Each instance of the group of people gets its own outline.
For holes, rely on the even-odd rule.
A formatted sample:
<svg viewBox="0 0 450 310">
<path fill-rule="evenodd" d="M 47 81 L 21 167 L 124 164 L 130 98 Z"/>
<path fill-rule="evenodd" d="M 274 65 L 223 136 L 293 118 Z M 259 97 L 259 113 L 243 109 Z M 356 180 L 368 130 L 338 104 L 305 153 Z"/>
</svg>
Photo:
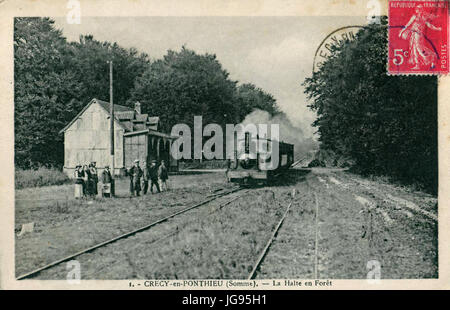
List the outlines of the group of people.
<svg viewBox="0 0 450 310">
<path fill-rule="evenodd" d="M 75 183 L 75 198 L 92 197 L 98 195 L 98 185 L 99 181 L 98 174 L 95 160 L 89 164 L 82 166 L 78 164 L 75 169 L 74 173 Z M 110 195 L 111 184 L 112 180 L 111 174 L 109 170 L 109 166 L 106 166 L 102 174 L 102 186 L 106 188 L 106 192 Z"/>
<path fill-rule="evenodd" d="M 92 162 L 88 165 L 82 166 L 78 164 L 76 167 L 74 174 L 76 185 L 80 185 L 75 187 L 75 198 L 79 198 L 83 197 L 92 196 L 97 194 L 97 189 L 98 177 L 97 173 L 96 162 Z"/>
<path fill-rule="evenodd" d="M 158 167 L 156 160 L 152 160 L 149 166 L 144 160 L 142 169 L 139 164 L 139 160 L 134 160 L 134 166 L 127 170 L 130 177 L 130 193 L 134 196 L 140 196 L 141 191 L 145 194 L 147 194 L 150 184 L 150 190 L 153 195 L 154 189 L 159 193 L 159 192 L 168 190 L 167 182 L 168 178 L 168 170 L 163 159 Z M 74 172 L 75 184 L 75 198 L 92 197 L 98 195 L 98 190 L 99 180 L 95 160 L 89 164 L 82 166 L 77 164 Z M 112 189 L 112 178 L 109 166 L 106 166 L 102 173 L 101 180 L 101 193 L 103 197 L 111 197 Z"/>
<path fill-rule="evenodd" d="M 142 169 L 139 164 L 140 163 L 139 159 L 134 161 L 134 166 L 129 169 L 128 173 L 130 177 L 130 193 L 134 196 L 140 196 L 140 192 L 142 191 L 144 195 L 147 194 L 149 187 L 149 181 L 150 183 L 150 190 L 153 195 L 153 188 L 155 187 L 158 194 L 162 190 L 168 190 L 167 182 L 168 178 L 168 170 L 163 159 L 158 167 L 156 160 L 152 160 L 149 166 L 147 164 L 144 160 Z"/>
</svg>

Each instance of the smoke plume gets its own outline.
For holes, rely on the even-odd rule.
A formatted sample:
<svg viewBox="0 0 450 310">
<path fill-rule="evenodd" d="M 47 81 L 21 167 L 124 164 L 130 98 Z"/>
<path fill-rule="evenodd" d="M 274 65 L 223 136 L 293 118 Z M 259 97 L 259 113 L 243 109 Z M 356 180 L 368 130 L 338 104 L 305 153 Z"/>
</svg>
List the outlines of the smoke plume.
<svg viewBox="0 0 450 310">
<path fill-rule="evenodd" d="M 280 131 L 280 140 L 283 142 L 289 143 L 294 145 L 294 160 L 298 160 L 309 155 L 312 151 L 316 151 L 318 148 L 318 142 L 317 142 L 310 138 L 306 138 L 301 129 L 292 125 L 292 124 L 283 112 L 272 117 L 268 112 L 261 110 L 257 109 L 252 112 L 248 114 L 242 123 L 243 125 L 252 124 L 258 125 L 259 124 L 266 124 L 269 126 L 272 124 L 278 124 Z"/>
</svg>

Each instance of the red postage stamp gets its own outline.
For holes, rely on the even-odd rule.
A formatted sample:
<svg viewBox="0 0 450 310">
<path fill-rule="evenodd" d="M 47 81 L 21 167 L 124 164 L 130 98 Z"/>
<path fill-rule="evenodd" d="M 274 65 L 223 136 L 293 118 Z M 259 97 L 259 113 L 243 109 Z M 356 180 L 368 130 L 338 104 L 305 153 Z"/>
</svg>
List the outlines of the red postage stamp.
<svg viewBox="0 0 450 310">
<path fill-rule="evenodd" d="M 393 75 L 398 74 L 445 74 L 449 73 L 448 43 L 449 43 L 449 3 L 447 0 L 425 1 L 401 1 L 391 0 L 389 3 L 389 25 L 388 42 L 389 46 L 388 61 L 388 73 Z"/>
</svg>

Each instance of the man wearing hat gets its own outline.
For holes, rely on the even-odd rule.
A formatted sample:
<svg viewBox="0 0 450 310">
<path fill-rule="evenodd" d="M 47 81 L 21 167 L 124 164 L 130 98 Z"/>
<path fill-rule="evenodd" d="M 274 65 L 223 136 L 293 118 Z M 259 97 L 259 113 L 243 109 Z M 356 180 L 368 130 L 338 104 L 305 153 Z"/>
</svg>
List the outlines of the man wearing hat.
<svg viewBox="0 0 450 310">
<path fill-rule="evenodd" d="M 158 192 L 158 193 L 160 192 L 160 188 L 158 182 L 158 169 L 156 164 L 156 160 L 152 160 L 151 165 L 149 170 L 150 182 L 151 182 L 150 186 L 150 190 L 152 193 L 153 195 L 153 186 L 155 185 Z"/>
<path fill-rule="evenodd" d="M 111 197 L 111 189 L 112 177 L 111 175 L 109 166 L 107 165 L 103 171 L 102 174 L 102 196 L 105 197 Z"/>
<path fill-rule="evenodd" d="M 134 162 L 134 166 L 129 170 L 130 180 L 130 188 L 131 194 L 136 196 L 140 196 L 141 186 L 140 182 L 142 177 L 143 173 L 140 167 L 139 166 L 139 161 L 137 158 Z"/>
<path fill-rule="evenodd" d="M 92 161 L 89 168 L 91 175 L 92 181 L 92 193 L 93 195 L 97 195 L 98 193 L 98 174 L 95 161 Z"/>
</svg>

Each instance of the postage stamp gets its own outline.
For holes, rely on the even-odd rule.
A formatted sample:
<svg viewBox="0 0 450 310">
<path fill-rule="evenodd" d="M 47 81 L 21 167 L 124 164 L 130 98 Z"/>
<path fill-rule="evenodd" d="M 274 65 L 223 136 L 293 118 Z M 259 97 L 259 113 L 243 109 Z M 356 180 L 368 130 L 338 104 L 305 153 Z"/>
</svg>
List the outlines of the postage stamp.
<svg viewBox="0 0 450 310">
<path fill-rule="evenodd" d="M 448 1 L 394 1 L 389 1 L 388 15 L 389 13 L 389 29 L 388 40 L 389 44 L 388 65 L 388 73 L 393 75 L 398 74 L 449 74 L 448 45 L 449 32 L 448 30 L 449 10 Z"/>
</svg>

